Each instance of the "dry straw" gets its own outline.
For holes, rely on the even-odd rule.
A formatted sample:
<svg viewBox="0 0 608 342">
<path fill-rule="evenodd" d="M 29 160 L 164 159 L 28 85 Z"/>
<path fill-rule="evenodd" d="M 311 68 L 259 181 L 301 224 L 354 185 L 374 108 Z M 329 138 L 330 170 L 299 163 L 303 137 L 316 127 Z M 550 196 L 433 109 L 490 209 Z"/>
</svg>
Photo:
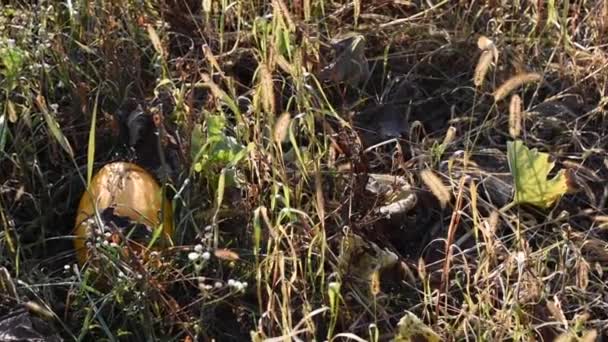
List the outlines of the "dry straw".
<svg viewBox="0 0 608 342">
<path fill-rule="evenodd" d="M 448 187 L 444 185 L 440 178 L 434 173 L 429 169 L 421 171 L 420 175 L 422 180 L 426 186 L 430 189 L 433 194 L 439 201 L 442 208 L 445 208 L 451 197 L 450 192 Z"/>
<path fill-rule="evenodd" d="M 515 76 L 511 78 L 505 82 L 495 91 L 494 95 L 495 101 L 499 101 L 503 99 L 507 96 L 514 90 L 520 86 L 528 83 L 541 81 L 542 77 L 539 73 L 523 73 Z"/>
<path fill-rule="evenodd" d="M 509 109 L 509 133 L 512 138 L 515 138 L 519 136 L 521 132 L 522 121 L 521 98 L 516 94 L 511 97 Z"/>
</svg>

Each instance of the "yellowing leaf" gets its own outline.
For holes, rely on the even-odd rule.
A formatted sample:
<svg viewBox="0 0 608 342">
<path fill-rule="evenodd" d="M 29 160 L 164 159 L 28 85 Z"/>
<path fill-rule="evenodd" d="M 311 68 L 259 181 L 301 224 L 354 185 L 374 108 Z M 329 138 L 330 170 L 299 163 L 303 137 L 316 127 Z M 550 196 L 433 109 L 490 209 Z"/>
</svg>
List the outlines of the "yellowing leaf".
<svg viewBox="0 0 608 342">
<path fill-rule="evenodd" d="M 441 341 L 440 336 L 436 333 L 414 314 L 408 311 L 400 320 L 398 324 L 398 329 L 393 342 L 411 342 L 415 341 L 436 342 Z"/>
<path fill-rule="evenodd" d="M 555 163 L 549 161 L 549 154 L 540 152 L 535 149 L 530 150 L 519 140 L 516 141 L 507 143 L 507 150 L 509 167 L 514 180 L 515 191 L 514 202 L 519 204 L 526 203 L 534 205 L 543 208 L 548 208 L 558 199 L 568 191 L 568 187 L 567 178 L 563 170 L 560 170 L 556 176 L 551 179 L 547 178 L 549 173 L 553 168 Z"/>
</svg>

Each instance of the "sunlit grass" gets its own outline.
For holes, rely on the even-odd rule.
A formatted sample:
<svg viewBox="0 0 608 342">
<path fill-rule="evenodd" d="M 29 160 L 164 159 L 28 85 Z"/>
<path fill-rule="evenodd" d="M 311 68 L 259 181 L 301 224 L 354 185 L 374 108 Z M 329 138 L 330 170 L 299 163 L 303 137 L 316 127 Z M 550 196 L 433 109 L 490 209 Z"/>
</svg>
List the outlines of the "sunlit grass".
<svg viewBox="0 0 608 342">
<path fill-rule="evenodd" d="M 46 320 L 67 340 L 354 340 L 381 341 L 399 334 L 420 334 L 426 340 L 556 340 L 593 340 L 593 334 L 606 335 L 605 271 L 608 243 L 597 217 L 606 216 L 605 105 L 605 5 L 582 2 L 452 2 L 448 1 L 334 2 L 319 0 L 231 1 L 90 2 L 75 0 L 64 3 L 10 4 L 0 10 L 0 266 L 10 276 L 0 278 L 0 317 L 29 300 L 54 313 Z M 173 245 L 144 262 L 123 259 L 116 245 L 96 246 L 103 258 L 102 283 L 90 267 L 78 267 L 72 246 L 74 219 L 78 201 L 96 170 L 109 161 L 127 160 L 158 146 L 167 150 L 149 170 L 158 177 L 175 210 Z M 554 157 L 562 168 L 569 168 L 576 189 L 546 209 L 511 204 L 513 185 L 507 162 L 507 144 L 514 136 Z M 139 150 L 125 146 L 123 121 L 137 106 L 154 115 L 154 140 Z M 330 42 L 352 30 L 363 36 L 366 43 L 341 50 Z M 414 208 L 384 216 L 382 208 L 408 198 L 416 198 Z M 385 103 L 389 105 L 359 127 L 352 115 Z M 391 112 L 408 117 L 405 127 L 392 127 Z M 362 146 L 376 132 L 388 132 L 380 143 Z M 369 174 L 397 177 L 378 183 L 369 182 Z M 158 171 L 177 164 L 174 176 Z M 325 70 L 340 50 L 339 63 Z M 556 100 L 561 107 L 538 107 Z"/>
</svg>

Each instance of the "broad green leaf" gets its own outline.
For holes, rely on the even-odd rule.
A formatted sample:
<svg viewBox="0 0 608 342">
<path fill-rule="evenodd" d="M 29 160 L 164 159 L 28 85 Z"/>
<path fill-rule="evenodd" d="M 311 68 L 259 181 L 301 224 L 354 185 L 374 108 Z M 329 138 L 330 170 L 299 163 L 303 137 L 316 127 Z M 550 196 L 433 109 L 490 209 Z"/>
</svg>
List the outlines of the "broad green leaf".
<svg viewBox="0 0 608 342">
<path fill-rule="evenodd" d="M 511 142 L 507 142 L 507 150 L 509 167 L 514 180 L 515 193 L 514 202 L 518 204 L 527 203 L 543 208 L 547 208 L 553 205 L 555 201 L 568 191 L 567 179 L 564 170 L 560 170 L 556 176 L 551 179 L 548 179 L 549 172 L 553 169 L 555 163 L 549 161 L 549 155 L 546 153 L 542 153 L 535 149 L 530 150 L 519 140 Z"/>
<path fill-rule="evenodd" d="M 209 116 L 207 124 L 207 128 L 208 138 L 213 140 L 218 139 L 220 139 L 223 135 L 223 130 L 225 126 L 225 120 L 222 116 L 218 115 L 212 115 L 214 116 Z"/>
<path fill-rule="evenodd" d="M 243 145 L 239 144 L 235 138 L 225 134 L 224 129 L 226 124 L 224 116 L 215 115 L 208 118 L 207 138 L 209 143 L 211 144 L 208 155 L 209 161 L 213 163 L 226 164 L 236 164 L 238 158 L 240 154 L 245 148 Z"/>
<path fill-rule="evenodd" d="M 195 126 L 191 138 L 191 155 L 193 160 L 194 170 L 197 172 L 201 172 L 212 166 L 223 168 L 234 166 L 246 156 L 247 149 L 233 137 L 226 135 L 224 130 L 226 125 L 225 118 L 219 115 L 208 116 L 207 123 L 206 141 L 200 125 Z M 228 170 L 226 174 L 226 184 L 233 184 L 232 171 Z"/>
</svg>

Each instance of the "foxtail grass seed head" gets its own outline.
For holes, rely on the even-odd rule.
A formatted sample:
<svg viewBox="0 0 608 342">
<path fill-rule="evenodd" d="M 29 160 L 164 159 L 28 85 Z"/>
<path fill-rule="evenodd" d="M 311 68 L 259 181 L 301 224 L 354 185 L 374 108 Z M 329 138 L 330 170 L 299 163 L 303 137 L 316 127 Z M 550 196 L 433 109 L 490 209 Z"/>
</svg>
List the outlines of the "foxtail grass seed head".
<svg viewBox="0 0 608 342">
<path fill-rule="evenodd" d="M 495 211 L 492 211 L 488 219 L 488 225 L 489 231 L 491 234 L 495 234 L 497 230 L 499 222 L 499 213 L 497 210 L 493 210 Z"/>
<path fill-rule="evenodd" d="M 290 121 L 290 115 L 288 112 L 284 112 L 277 120 L 274 127 L 274 140 L 276 144 L 281 144 L 286 138 L 288 133 Z"/>
<path fill-rule="evenodd" d="M 542 77 L 539 73 L 523 73 L 515 76 L 511 78 L 502 84 L 494 93 L 495 101 L 499 101 L 503 99 L 507 96 L 514 90 L 520 86 L 529 83 L 541 81 Z"/>
<path fill-rule="evenodd" d="M 474 86 L 479 87 L 483 85 L 483 82 L 492 63 L 493 56 L 493 52 L 490 50 L 484 50 L 481 55 L 476 66 L 474 74 Z"/>
<path fill-rule="evenodd" d="M 421 171 L 420 175 L 423 182 L 431 191 L 433 194 L 439 201 L 442 208 L 445 208 L 451 197 L 448 187 L 444 185 L 440 178 L 432 171 L 429 169 Z"/>
<path fill-rule="evenodd" d="M 516 138 L 520 135 L 522 122 L 521 98 L 516 94 L 511 97 L 509 109 L 509 133 L 512 138 Z"/>
<path fill-rule="evenodd" d="M 491 54 L 495 64 L 498 62 L 498 55 L 499 55 L 497 46 L 496 45 L 492 40 L 487 37 L 482 35 L 478 39 L 477 43 L 478 47 L 481 51 L 491 51 Z"/>
<path fill-rule="evenodd" d="M 491 48 L 494 44 L 492 40 L 487 37 L 483 35 L 479 37 L 477 41 L 478 48 L 481 50 L 487 50 Z"/>
<path fill-rule="evenodd" d="M 260 82 L 259 86 L 261 91 L 261 100 L 263 109 L 268 113 L 275 113 L 275 100 L 273 83 L 272 78 L 272 74 L 266 66 L 262 64 L 260 67 Z"/>
<path fill-rule="evenodd" d="M 456 136 L 456 131 L 457 131 L 456 127 L 452 126 L 450 126 L 447 130 L 446 134 L 442 143 L 443 146 L 446 146 L 452 143 L 454 140 Z"/>
</svg>

